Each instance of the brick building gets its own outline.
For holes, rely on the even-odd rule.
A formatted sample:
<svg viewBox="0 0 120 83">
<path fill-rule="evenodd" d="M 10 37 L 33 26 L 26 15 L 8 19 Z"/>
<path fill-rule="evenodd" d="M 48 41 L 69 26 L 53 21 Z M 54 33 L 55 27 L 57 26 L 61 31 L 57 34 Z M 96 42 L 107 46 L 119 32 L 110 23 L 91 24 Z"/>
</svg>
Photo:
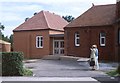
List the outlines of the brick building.
<svg viewBox="0 0 120 83">
<path fill-rule="evenodd" d="M 31 18 L 27 20 L 22 24 L 12 31 L 14 32 L 13 38 L 14 36 L 13 41 L 14 39 L 13 50 L 16 51 L 20 51 L 24 53 L 26 59 L 27 58 L 40 58 L 46 55 L 60 55 L 64 54 L 64 31 L 63 27 L 67 25 L 68 23 L 61 17 L 60 16 L 53 13 L 51 13 L 48 11 L 42 11 L 36 14 Z"/>
<path fill-rule="evenodd" d="M 11 43 L 1 40 L 0 41 L 0 52 L 10 52 L 11 50 Z"/>
<path fill-rule="evenodd" d="M 118 27 L 118 25 L 120 26 L 120 22 L 118 18 L 120 17 L 120 11 L 119 13 L 120 5 L 120 1 L 118 1 L 117 4 L 101 5 L 96 5 L 92 6 L 92 7 L 77 18 L 66 26 L 65 27 L 65 39 L 65 55 L 72 56 L 85 57 L 89 57 L 90 55 L 90 49 L 93 44 L 96 44 L 98 46 L 99 52 L 99 59 L 104 60 L 114 61 L 117 60 L 120 50 L 120 27 Z M 118 21 L 116 24 L 117 19 Z"/>
</svg>

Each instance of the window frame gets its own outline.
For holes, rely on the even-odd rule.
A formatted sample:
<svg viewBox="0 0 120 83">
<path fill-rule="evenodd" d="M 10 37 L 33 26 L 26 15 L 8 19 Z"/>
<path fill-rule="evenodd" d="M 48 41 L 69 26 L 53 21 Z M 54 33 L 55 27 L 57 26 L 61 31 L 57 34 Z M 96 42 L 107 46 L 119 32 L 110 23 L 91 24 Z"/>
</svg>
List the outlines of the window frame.
<svg viewBox="0 0 120 83">
<path fill-rule="evenodd" d="M 80 34 L 77 32 L 75 32 L 75 33 L 74 37 L 75 36 L 74 41 L 75 43 L 74 42 L 75 46 L 79 47 L 80 45 Z M 79 38 L 78 36 L 79 34 Z M 78 41 L 79 41 L 79 42 L 78 43 Z"/>
<path fill-rule="evenodd" d="M 106 33 L 104 32 L 100 32 L 100 46 L 106 46 Z M 102 38 L 103 40 L 104 43 L 102 43 Z M 101 35 L 104 34 L 104 36 Z"/>
<path fill-rule="evenodd" d="M 43 48 L 43 36 L 36 36 L 36 48 Z M 39 41 L 39 46 L 38 47 L 38 43 Z M 39 37 L 39 40 L 38 39 Z M 42 43 L 42 44 L 41 45 L 41 43 Z"/>
</svg>

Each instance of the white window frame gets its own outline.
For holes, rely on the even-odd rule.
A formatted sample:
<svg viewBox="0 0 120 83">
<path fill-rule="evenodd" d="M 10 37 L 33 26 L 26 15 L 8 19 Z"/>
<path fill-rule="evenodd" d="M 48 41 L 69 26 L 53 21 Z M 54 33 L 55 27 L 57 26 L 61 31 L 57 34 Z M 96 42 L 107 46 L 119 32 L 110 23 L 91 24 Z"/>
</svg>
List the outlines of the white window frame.
<svg viewBox="0 0 120 83">
<path fill-rule="evenodd" d="M 105 46 L 106 44 L 106 35 L 105 37 L 106 33 L 105 32 L 101 32 L 100 35 L 100 46 Z M 102 38 L 104 41 L 104 43 L 102 43 Z M 102 34 L 105 34 L 103 37 Z"/>
<path fill-rule="evenodd" d="M 75 34 L 75 46 L 80 46 L 80 35 L 77 31 Z M 78 41 L 79 39 L 79 43 Z M 79 36 L 78 37 L 78 35 L 79 35 Z"/>
<path fill-rule="evenodd" d="M 36 36 L 36 48 L 43 48 L 43 36 Z M 38 43 L 39 41 L 39 46 L 38 47 Z M 42 45 L 41 43 L 42 41 Z M 39 40 L 38 39 L 39 37 Z"/>
</svg>

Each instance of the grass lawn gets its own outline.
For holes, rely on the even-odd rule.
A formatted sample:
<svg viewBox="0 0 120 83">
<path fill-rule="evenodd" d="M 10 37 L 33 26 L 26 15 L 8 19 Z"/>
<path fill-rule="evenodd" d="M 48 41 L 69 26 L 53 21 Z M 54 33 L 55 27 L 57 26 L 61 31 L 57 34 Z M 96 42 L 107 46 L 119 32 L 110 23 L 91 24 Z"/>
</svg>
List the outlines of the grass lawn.
<svg viewBox="0 0 120 83">
<path fill-rule="evenodd" d="M 110 76 L 120 76 L 120 74 L 116 71 L 118 70 L 112 70 L 105 73 L 108 74 Z"/>
</svg>

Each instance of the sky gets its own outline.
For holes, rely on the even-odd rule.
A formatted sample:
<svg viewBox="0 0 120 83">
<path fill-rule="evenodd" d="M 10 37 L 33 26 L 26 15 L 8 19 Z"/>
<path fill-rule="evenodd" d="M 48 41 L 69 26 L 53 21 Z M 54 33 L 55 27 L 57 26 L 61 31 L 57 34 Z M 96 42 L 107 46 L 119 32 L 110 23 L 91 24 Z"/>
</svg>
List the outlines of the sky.
<svg viewBox="0 0 120 83">
<path fill-rule="evenodd" d="M 76 18 L 77 17 L 79 16 L 90 8 L 92 7 L 92 3 L 94 3 L 94 5 L 98 5 L 115 4 L 116 2 L 116 0 L 0 0 L 0 22 L 5 26 L 5 30 L 3 31 L 2 31 L 5 35 L 6 36 L 11 36 L 9 35 L 13 34 L 13 29 L 14 29 L 25 21 L 25 18 L 29 17 L 30 18 L 32 17 L 35 12 L 40 12 L 42 10 L 49 11 L 49 12 L 57 14 L 61 16 L 71 15 Z"/>
</svg>

